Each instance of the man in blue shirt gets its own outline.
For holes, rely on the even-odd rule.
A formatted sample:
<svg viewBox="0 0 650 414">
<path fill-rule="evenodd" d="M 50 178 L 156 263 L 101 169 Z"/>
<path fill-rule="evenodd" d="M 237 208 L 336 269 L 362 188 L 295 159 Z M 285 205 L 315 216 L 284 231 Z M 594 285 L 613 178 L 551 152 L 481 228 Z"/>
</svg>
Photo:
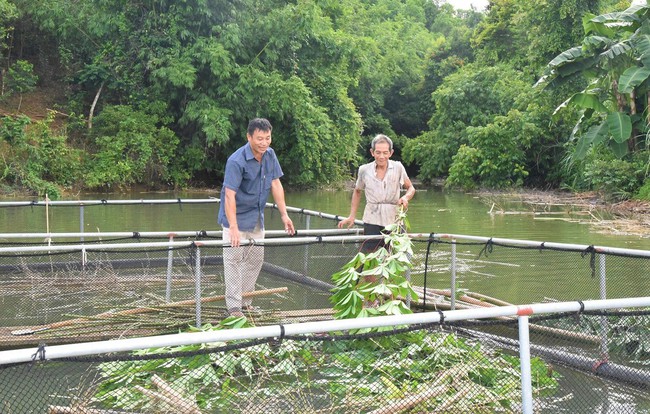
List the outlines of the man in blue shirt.
<svg viewBox="0 0 650 414">
<path fill-rule="evenodd" d="M 226 304 L 229 314 L 238 317 L 244 316 L 241 310 L 252 310 L 252 298 L 242 298 L 243 293 L 253 291 L 263 263 L 264 247 L 259 245 L 240 246 L 241 240 L 262 240 L 264 236 L 264 209 L 270 192 L 279 211 L 286 232 L 290 235 L 295 234 L 295 228 L 287 213 L 283 187 L 280 181 L 283 173 L 274 150 L 270 148 L 272 127 L 268 119 L 256 118 L 249 122 L 247 133 L 248 143 L 241 147 L 227 159 L 224 181 L 222 188 L 218 222 L 223 226 L 223 240 L 230 242 L 231 248 L 224 248 L 223 254 Z"/>
</svg>

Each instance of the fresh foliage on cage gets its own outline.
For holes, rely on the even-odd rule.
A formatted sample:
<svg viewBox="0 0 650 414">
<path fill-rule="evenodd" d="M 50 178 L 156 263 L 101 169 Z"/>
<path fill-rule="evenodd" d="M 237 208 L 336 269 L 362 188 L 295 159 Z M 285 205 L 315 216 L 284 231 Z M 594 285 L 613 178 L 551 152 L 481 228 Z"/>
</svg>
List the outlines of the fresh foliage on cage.
<svg viewBox="0 0 650 414">
<path fill-rule="evenodd" d="M 417 300 L 418 296 L 406 278 L 406 273 L 412 266 L 412 259 L 413 255 L 412 242 L 407 233 L 403 231 L 409 227 L 406 211 L 400 207 L 395 223 L 385 227 L 387 232 L 384 236 L 384 246 L 371 253 L 358 253 L 336 273 L 331 277 L 335 285 L 330 300 L 335 311 L 335 318 L 342 319 L 383 315 L 392 315 L 412 313 L 403 300 L 407 298 Z M 377 282 L 369 282 L 365 278 L 372 278 Z"/>
<path fill-rule="evenodd" d="M 335 341 L 314 339 L 270 341 L 236 350 L 220 351 L 225 342 L 138 351 L 136 355 L 155 359 L 114 361 L 99 364 L 100 380 L 92 404 L 105 408 L 144 412 L 185 412 L 197 414 L 211 412 L 363 412 L 376 409 L 409 410 L 416 412 L 444 412 L 454 406 L 465 412 L 489 412 L 514 410 L 521 396 L 518 358 L 484 347 L 480 343 L 461 338 L 452 333 L 419 330 L 410 332 L 373 338 L 341 338 Z M 557 389 L 557 372 L 550 372 L 543 361 L 532 358 L 534 395 L 550 395 Z M 248 320 L 229 318 L 216 327 L 205 325 L 202 330 L 234 328 L 249 326 Z M 166 402 L 156 396 L 162 394 L 161 388 L 167 388 L 174 397 Z M 193 351 L 197 354 L 178 356 L 173 353 Z"/>
</svg>

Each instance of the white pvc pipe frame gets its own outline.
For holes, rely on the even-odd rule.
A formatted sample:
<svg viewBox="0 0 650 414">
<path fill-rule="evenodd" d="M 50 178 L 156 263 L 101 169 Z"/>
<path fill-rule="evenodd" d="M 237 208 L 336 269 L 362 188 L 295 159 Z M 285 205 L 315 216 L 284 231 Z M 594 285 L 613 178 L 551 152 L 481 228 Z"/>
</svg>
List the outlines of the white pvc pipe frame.
<svg viewBox="0 0 650 414">
<path fill-rule="evenodd" d="M 166 204 L 190 204 L 221 203 L 219 198 L 212 197 L 205 199 L 179 199 L 99 200 L 24 201 L 16 202 L 0 202 L 0 207 L 41 206 L 80 206 L 109 205 Z M 544 247 L 564 250 L 588 249 L 589 245 L 582 245 L 522 240 L 476 236 L 440 233 L 410 233 L 411 237 L 418 238 L 427 237 L 437 239 L 459 239 L 483 242 L 505 243 L 515 245 L 540 247 L 543 243 Z M 638 256 L 650 257 L 650 251 L 593 246 L 596 253 L 615 253 L 630 254 Z M 346 217 L 295 207 L 287 206 L 287 211 L 339 221 Z M 31 234 L 44 238 L 51 236 L 66 237 L 90 236 L 98 233 L 32 233 L 22 234 L 21 237 L 27 237 Z M 156 236 L 175 234 L 177 236 L 184 232 L 140 232 L 141 236 L 149 235 Z M 102 233 L 108 235 L 127 237 L 134 234 L 131 232 L 121 232 L 117 233 Z M 273 203 L 266 203 L 266 208 L 272 208 L 277 209 L 277 205 Z M 15 236 L 19 233 L 11 233 L 9 234 L 0 234 L 0 237 Z M 363 221 L 355 220 L 356 225 L 363 225 Z M 219 232 L 207 232 L 207 234 L 222 234 Z M 189 237 L 195 232 L 187 232 Z"/>
<path fill-rule="evenodd" d="M 142 238 L 155 238 L 196 237 L 198 238 L 206 236 L 214 238 L 221 238 L 223 233 L 221 230 L 209 231 L 202 230 L 198 231 L 187 231 L 155 231 L 131 232 L 70 232 L 48 233 L 0 233 L 0 240 L 27 239 L 35 239 L 52 240 L 64 238 L 78 238 L 83 240 L 94 238 L 135 238 L 136 235 Z M 298 234 L 304 236 L 361 234 L 363 229 L 355 227 L 350 229 L 297 229 Z M 265 234 L 269 237 L 288 236 L 284 230 L 266 230 Z"/>
<path fill-rule="evenodd" d="M 219 198 L 211 197 L 207 199 L 151 199 L 147 200 L 143 199 L 137 200 L 70 200 L 52 201 L 53 200 L 42 201 L 0 202 L 0 208 L 5 207 L 45 206 L 80 206 L 80 216 L 83 222 L 83 208 L 86 206 L 109 205 L 127 205 L 166 204 L 170 205 L 175 204 L 196 204 L 221 203 Z M 310 216 L 315 216 L 340 221 L 348 216 L 340 216 L 296 207 L 286 206 L 288 212 L 300 213 Z M 273 203 L 266 203 L 266 208 L 272 208 L 277 209 L 277 204 Z M 355 220 L 355 224 L 359 225 L 363 225 L 363 221 L 359 220 Z"/>
<path fill-rule="evenodd" d="M 460 239 L 485 243 L 489 242 L 511 246 L 542 247 L 551 249 L 571 251 L 583 251 L 591 247 L 595 253 L 608 254 L 625 254 L 633 257 L 650 258 L 650 250 L 645 250 L 547 242 L 451 234 L 433 233 L 407 233 L 411 239 L 423 241 L 431 239 L 453 239 L 455 243 Z M 64 251 L 125 249 L 134 248 L 151 248 L 203 246 L 213 246 L 228 247 L 229 243 L 222 240 L 201 240 L 197 241 L 178 241 L 92 244 L 21 246 L 0 247 L 0 253 L 41 252 Z M 345 230 L 337 229 L 316 229 L 299 231 L 298 236 L 292 237 L 270 238 L 259 240 L 242 240 L 241 244 L 275 245 L 300 244 L 318 242 L 353 242 L 374 239 L 383 236 L 371 235 L 339 235 L 345 232 L 358 233 L 358 229 Z M 162 236 L 196 236 L 197 232 L 142 232 L 138 233 L 141 237 Z M 48 236 L 64 237 L 89 236 L 94 233 L 25 233 L 23 237 L 33 234 L 37 234 L 44 238 Z M 101 233 L 105 235 L 121 236 L 133 236 L 133 232 Z M 270 235 L 286 235 L 285 231 L 276 230 L 265 232 Z M 0 234 L 0 238 L 9 235 L 15 236 L 19 233 Z M 318 235 L 300 237 L 300 233 L 313 234 Z M 205 232 L 209 235 L 222 233 L 220 232 Z"/>
<path fill-rule="evenodd" d="M 593 248 L 595 253 L 625 254 L 637 257 L 650 257 L 650 250 L 629 249 L 600 246 L 536 241 L 445 233 L 407 233 L 411 239 L 426 240 L 448 239 L 455 243 L 459 240 L 475 241 L 485 243 L 506 244 L 511 246 L 540 247 L 559 250 L 584 251 L 589 248 Z M 341 242 L 350 241 L 360 241 L 368 239 L 375 239 L 379 236 L 365 236 L 359 235 L 362 229 L 357 228 L 349 229 L 314 229 L 298 230 L 298 236 L 279 239 L 249 240 L 248 242 L 257 244 L 299 244 L 316 240 Z M 133 237 L 133 232 L 71 233 L 0 233 L 0 239 L 27 238 L 37 238 L 46 239 L 50 238 L 101 237 Z M 90 245 L 51 246 L 1 247 L 0 252 L 42 251 L 92 249 Z M 184 237 L 201 236 L 203 231 L 159 231 L 155 232 L 136 232 L 141 237 Z M 192 244 L 192 241 L 174 242 L 137 243 L 138 248 L 147 247 L 182 247 Z M 228 244 L 221 241 L 202 240 L 193 243 L 208 246 L 227 246 Z M 129 242 L 120 244 L 102 244 L 101 249 L 122 248 L 128 248 Z M 277 230 L 267 230 L 266 234 L 270 236 L 286 235 L 285 231 Z M 205 231 L 205 236 L 218 237 L 222 236 L 222 231 Z M 300 237 L 300 234 L 317 236 L 312 238 L 308 237 Z M 349 233 L 356 234 L 351 236 L 342 236 Z"/>
<path fill-rule="evenodd" d="M 491 308 L 469 309 L 438 312 L 428 312 L 411 314 L 313 322 L 308 322 L 205 332 L 198 332 L 81 343 L 4 351 L 0 351 L 0 365 L 22 363 L 36 360 L 40 354 L 42 360 L 51 360 L 107 353 L 135 351 L 141 349 L 244 340 L 264 338 L 280 338 L 287 336 L 403 325 L 439 323 L 442 315 L 445 321 L 455 321 L 513 316 L 518 316 L 521 370 L 522 406 L 524 414 L 533 413 L 532 386 L 530 363 L 530 349 L 528 323 L 529 316 L 535 314 L 545 314 L 613 309 L 650 307 L 650 296 L 633 298 L 546 303 Z"/>
<path fill-rule="evenodd" d="M 229 243 L 223 240 L 173 241 L 174 237 L 191 236 L 197 236 L 198 232 L 141 232 L 140 237 L 164 236 L 169 237 L 169 242 L 150 242 L 66 245 L 17 246 L 0 247 L 0 254 L 4 253 L 39 252 L 45 253 L 69 251 L 82 251 L 82 261 L 85 262 L 86 252 L 94 250 L 123 250 L 149 248 L 189 248 L 193 246 L 198 247 L 228 247 Z M 585 251 L 592 246 L 594 253 L 605 254 L 623 254 L 635 257 L 650 258 L 650 251 L 620 248 L 533 241 L 523 240 L 437 233 L 409 233 L 410 239 L 423 240 L 450 239 L 452 244 L 452 260 L 450 266 L 452 281 L 451 291 L 455 292 L 455 247 L 458 239 L 487 243 L 489 242 L 513 246 L 542 247 L 568 251 Z M 382 237 L 374 235 L 363 236 L 358 234 L 360 229 L 356 228 L 347 230 L 343 229 L 329 229 L 301 230 L 298 234 L 318 234 L 312 237 L 284 237 L 255 240 L 251 239 L 242 241 L 241 245 L 273 245 L 304 244 L 324 242 L 355 242 Z M 84 233 L 28 233 L 20 236 L 41 237 L 51 241 L 50 236 L 63 237 L 78 237 Z M 599 265 L 601 299 L 605 299 L 606 276 L 604 266 L 604 256 L 601 255 Z M 131 232 L 115 232 L 113 233 L 101 233 L 105 236 L 122 237 L 134 236 Z M 267 231 L 267 235 L 286 235 L 282 230 Z M 0 234 L 0 238 L 11 238 L 18 237 L 17 233 Z M 220 231 L 206 233 L 206 235 L 222 235 Z M 355 235 L 347 236 L 341 235 L 346 232 L 358 233 Z M 604 335 L 601 346 L 606 347 L 606 339 Z M 451 296 L 453 304 L 455 293 Z M 199 277 L 196 283 L 200 283 Z M 169 297 L 168 291 L 165 297 Z"/>
</svg>

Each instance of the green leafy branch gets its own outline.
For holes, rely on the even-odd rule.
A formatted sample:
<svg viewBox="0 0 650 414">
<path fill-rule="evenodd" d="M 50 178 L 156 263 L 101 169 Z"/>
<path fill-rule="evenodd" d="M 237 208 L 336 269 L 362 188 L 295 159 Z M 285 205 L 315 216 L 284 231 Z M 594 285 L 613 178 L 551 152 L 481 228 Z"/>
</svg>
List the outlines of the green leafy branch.
<svg viewBox="0 0 650 414">
<path fill-rule="evenodd" d="M 384 239 L 385 246 L 367 254 L 359 252 L 332 277 L 335 286 L 330 300 L 335 311 L 335 318 L 340 319 L 386 315 L 408 314 L 413 312 L 404 303 L 405 298 L 418 299 L 417 295 L 405 276 L 412 265 L 411 258 L 413 257 L 412 242 L 407 233 L 403 231 L 409 227 L 408 219 L 405 210 L 400 208 L 395 223 L 385 227 L 386 232 Z M 377 282 L 368 282 L 365 278 L 372 278 Z M 375 303 L 379 306 L 366 306 Z"/>
</svg>

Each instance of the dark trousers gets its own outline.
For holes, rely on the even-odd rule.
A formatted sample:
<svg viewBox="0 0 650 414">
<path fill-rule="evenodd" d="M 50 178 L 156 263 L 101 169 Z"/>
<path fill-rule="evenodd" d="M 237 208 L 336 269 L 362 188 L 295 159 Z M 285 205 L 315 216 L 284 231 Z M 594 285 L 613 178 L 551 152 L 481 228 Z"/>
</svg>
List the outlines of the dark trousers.
<svg viewBox="0 0 650 414">
<path fill-rule="evenodd" d="M 362 245 L 360 251 L 367 254 L 375 251 L 380 248 L 385 246 L 384 240 L 382 237 L 377 239 L 373 239 L 365 240 Z M 385 227 L 380 225 L 368 224 L 364 223 L 364 235 L 376 235 L 385 234 Z"/>
</svg>

